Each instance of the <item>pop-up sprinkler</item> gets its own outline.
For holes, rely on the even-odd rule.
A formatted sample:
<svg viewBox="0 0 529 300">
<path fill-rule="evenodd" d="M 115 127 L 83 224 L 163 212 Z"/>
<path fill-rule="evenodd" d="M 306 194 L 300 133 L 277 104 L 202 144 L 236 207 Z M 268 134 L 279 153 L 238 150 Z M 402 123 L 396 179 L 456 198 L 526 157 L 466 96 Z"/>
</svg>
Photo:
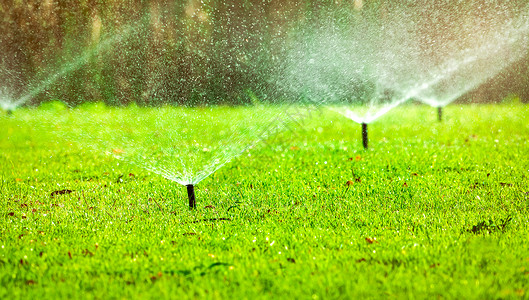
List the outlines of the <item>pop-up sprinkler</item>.
<svg viewBox="0 0 529 300">
<path fill-rule="evenodd" d="M 441 122 L 442 120 L 442 108 L 440 105 L 437 109 L 438 121 Z"/>
<path fill-rule="evenodd" d="M 189 206 L 191 209 L 195 209 L 196 207 L 196 202 L 194 189 L 194 185 L 193 184 L 189 184 L 185 187 L 187 187 L 187 191 L 189 200 Z"/>
<path fill-rule="evenodd" d="M 367 123 L 362 123 L 362 140 L 364 149 L 367 149 L 368 147 L 368 136 Z"/>
</svg>

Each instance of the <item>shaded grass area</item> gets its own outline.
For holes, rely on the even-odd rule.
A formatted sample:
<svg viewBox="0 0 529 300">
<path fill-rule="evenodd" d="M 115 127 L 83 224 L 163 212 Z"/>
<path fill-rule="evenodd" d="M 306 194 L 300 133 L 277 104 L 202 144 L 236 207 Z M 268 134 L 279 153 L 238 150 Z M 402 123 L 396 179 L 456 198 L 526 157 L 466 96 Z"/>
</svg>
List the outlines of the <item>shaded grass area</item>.
<svg viewBox="0 0 529 300">
<path fill-rule="evenodd" d="M 1 193 L 0 220 L 0 297 L 107 298 L 137 297 L 218 298 L 360 298 L 420 297 L 470 298 L 527 297 L 529 277 L 528 209 L 529 205 L 529 115 L 527 105 L 452 105 L 444 110 L 444 122 L 437 122 L 435 108 L 409 105 L 399 107 L 369 126 L 371 149 L 361 149 L 360 126 L 331 111 L 317 111 L 238 157 L 196 186 L 198 210 L 189 212 L 184 187 L 140 168 L 116 160 L 81 144 L 53 138 L 17 122 L 17 115 L 0 118 L 0 189 Z"/>
</svg>

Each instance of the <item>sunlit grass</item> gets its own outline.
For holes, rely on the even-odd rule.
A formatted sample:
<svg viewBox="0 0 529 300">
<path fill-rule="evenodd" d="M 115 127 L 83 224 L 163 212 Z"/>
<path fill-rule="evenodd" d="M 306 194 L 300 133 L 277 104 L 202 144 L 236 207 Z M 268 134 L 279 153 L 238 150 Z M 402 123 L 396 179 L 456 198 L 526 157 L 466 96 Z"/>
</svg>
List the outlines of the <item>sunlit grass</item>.
<svg viewBox="0 0 529 300">
<path fill-rule="evenodd" d="M 172 297 L 177 298 L 372 298 L 408 297 L 479 298 L 526 297 L 529 265 L 527 230 L 529 197 L 527 182 L 529 174 L 529 110 L 525 104 L 510 105 L 451 105 L 444 109 L 444 122 L 438 122 L 435 108 L 412 105 L 398 107 L 369 125 L 370 149 L 362 149 L 359 125 L 326 108 L 315 111 L 245 152 L 197 185 L 198 209 L 189 212 L 184 187 L 146 170 L 113 158 L 78 140 L 57 139 L 55 134 L 44 134 L 39 127 L 29 128 L 21 120 L 24 114 L 39 114 L 43 111 L 18 110 L 11 116 L 0 116 L 0 202 L 0 266 L 0 298 L 138 298 Z"/>
</svg>

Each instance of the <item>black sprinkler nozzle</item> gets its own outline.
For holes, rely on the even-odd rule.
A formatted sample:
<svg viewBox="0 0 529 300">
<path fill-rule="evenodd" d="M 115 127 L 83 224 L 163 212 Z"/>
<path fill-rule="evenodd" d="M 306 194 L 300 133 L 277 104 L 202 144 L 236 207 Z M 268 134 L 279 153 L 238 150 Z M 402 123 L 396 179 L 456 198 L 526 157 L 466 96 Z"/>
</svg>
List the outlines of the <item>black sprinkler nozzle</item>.
<svg viewBox="0 0 529 300">
<path fill-rule="evenodd" d="M 367 149 L 368 147 L 368 136 L 367 123 L 362 123 L 362 140 L 364 149 Z"/>
<path fill-rule="evenodd" d="M 441 123 L 442 119 L 442 107 L 438 107 L 437 109 L 438 121 L 440 121 Z"/>
<path fill-rule="evenodd" d="M 9 116 L 13 114 L 13 111 L 10 109 L 7 110 L 7 115 Z"/>
<path fill-rule="evenodd" d="M 192 184 L 190 184 L 185 187 L 187 187 L 187 191 L 189 200 L 189 206 L 191 209 L 195 209 L 196 207 L 196 200 L 195 196 L 194 185 Z"/>
</svg>

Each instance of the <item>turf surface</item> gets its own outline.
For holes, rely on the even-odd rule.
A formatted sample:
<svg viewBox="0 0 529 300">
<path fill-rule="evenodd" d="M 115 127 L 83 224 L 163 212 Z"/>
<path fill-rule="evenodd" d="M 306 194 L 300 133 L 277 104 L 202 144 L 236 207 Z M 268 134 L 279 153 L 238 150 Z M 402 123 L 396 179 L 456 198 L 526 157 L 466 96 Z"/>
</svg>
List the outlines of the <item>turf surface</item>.
<svg viewBox="0 0 529 300">
<path fill-rule="evenodd" d="M 407 105 L 396 108 L 369 126 L 370 150 L 361 149 L 360 126 L 327 109 L 315 110 L 247 150 L 196 186 L 198 209 L 188 210 L 185 188 L 152 172 L 106 155 L 100 144 L 53 133 L 38 126 L 29 126 L 27 120 L 46 115 L 40 110 L 22 109 L 9 116 L 0 116 L 0 298 L 189 298 L 345 298 L 524 298 L 529 296 L 529 106 L 521 104 L 451 105 L 444 109 L 444 121 L 438 123 L 436 110 L 427 106 Z"/>
</svg>

